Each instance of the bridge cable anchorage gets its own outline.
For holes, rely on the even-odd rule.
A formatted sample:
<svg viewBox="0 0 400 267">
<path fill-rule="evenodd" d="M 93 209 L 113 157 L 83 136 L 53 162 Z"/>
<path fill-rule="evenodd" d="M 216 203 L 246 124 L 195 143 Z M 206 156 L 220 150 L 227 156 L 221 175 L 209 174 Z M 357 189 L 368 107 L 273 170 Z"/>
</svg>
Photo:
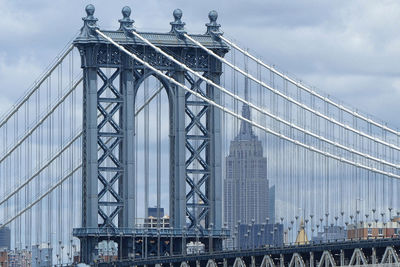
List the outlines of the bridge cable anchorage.
<svg viewBox="0 0 400 267">
<path fill-rule="evenodd" d="M 58 159 L 61 154 L 67 149 L 72 146 L 74 142 L 82 136 L 82 131 L 78 133 L 64 146 L 50 159 L 38 170 L 21 184 L 10 193 L 2 200 L 0 200 L 0 206 L 4 204 L 10 198 L 17 193 L 24 187 L 28 184 L 44 170 L 55 160 Z M 144 104 L 138 108 L 139 109 L 135 112 L 135 116 L 137 116 L 144 108 L 146 106 L 160 93 L 163 88 L 163 86 L 159 86 L 161 87 L 147 100 L 146 100 Z M 105 141 L 105 144 L 109 143 L 112 139 L 112 136 Z M 108 108 L 113 104 L 109 104 L 105 109 L 108 110 Z M 102 114 L 98 114 L 98 119 L 101 115 Z M 101 149 L 99 146 L 98 151 Z"/>
<path fill-rule="evenodd" d="M 53 72 L 63 61 L 69 54 L 73 49 L 75 45 L 71 44 L 70 44 L 66 50 L 60 55 L 55 63 L 50 67 L 48 71 L 45 72 L 38 82 L 36 82 L 32 89 L 30 89 L 22 99 L 2 118 L 1 119 L 0 124 L 0 128 L 4 126 L 4 125 L 22 106 L 40 87 L 43 83 Z"/>
<path fill-rule="evenodd" d="M 32 175 L 22 183 L 10 193 L 2 200 L 0 202 L 0 206 L 14 195 L 19 192 L 22 188 L 28 184 L 44 170 L 55 160 L 58 159 L 61 154 L 75 143 L 75 141 L 79 139 L 82 135 L 82 131 L 81 131 L 77 134 L 64 146 L 50 159 L 39 169 Z"/>
<path fill-rule="evenodd" d="M 15 215 L 11 218 L 4 222 L 0 226 L 0 230 L 17 218 L 23 214 L 28 210 L 30 209 L 39 202 L 45 197 L 57 188 L 66 180 L 70 177 L 78 170 L 82 167 L 82 163 L 81 163 L 70 172 L 67 174 L 59 181 L 50 188 L 37 199 L 20 211 Z"/>
<path fill-rule="evenodd" d="M 242 116 L 220 105 L 196 92 L 192 90 L 186 86 L 178 82 L 171 77 L 165 74 L 159 70 L 126 49 L 126 48 L 119 44 L 99 30 L 95 31 L 105 39 L 122 51 L 151 70 L 159 74 L 159 75 L 167 80 L 206 102 L 215 107 L 227 113 L 260 129 L 266 132 L 288 141 L 292 143 L 320 154 L 351 165 L 395 178 L 400 179 L 400 175 L 392 174 L 394 173 L 387 172 L 371 167 L 366 166 L 352 161 L 329 153 L 318 149 L 312 146 L 308 145 L 296 140 L 290 138 L 282 134 L 278 133 L 274 131 Z"/>
<path fill-rule="evenodd" d="M 70 90 L 65 93 L 48 112 L 49 113 L 46 113 L 44 117 L 37 122 L 24 136 L 11 148 L 0 158 L 0 164 L 16 149 L 45 121 L 65 100 L 77 87 L 83 80 L 83 76 L 81 76 L 75 83 Z"/>
<path fill-rule="evenodd" d="M 373 121 L 373 120 L 362 115 L 340 104 L 338 104 L 328 98 L 321 95 L 309 88 L 305 86 L 299 82 L 280 72 L 273 67 L 265 63 L 261 60 L 252 55 L 228 39 L 222 36 L 219 36 L 222 40 L 242 53 L 249 57 L 254 61 L 263 66 L 272 72 L 296 86 L 304 90 L 322 100 L 342 110 L 351 114 L 356 117 L 357 117 L 378 127 L 388 131 L 400 137 L 400 132 L 397 131 L 377 122 Z"/>
<path fill-rule="evenodd" d="M 135 31 L 131 33 L 146 43 L 158 52 L 181 67 L 190 72 L 207 83 L 217 88 L 226 94 L 237 100 L 262 113 L 284 124 L 311 136 L 332 145 L 347 151 L 358 155 L 371 160 L 384 164 L 394 168 L 399 169 L 400 165 L 394 164 L 390 162 L 374 157 L 368 154 L 363 153 L 356 150 L 340 144 L 340 143 L 332 141 L 322 136 L 316 134 L 312 132 L 298 126 L 279 117 L 274 115 L 266 110 L 261 108 L 231 92 L 225 88 L 206 78 L 179 61 L 155 45 Z"/>
<path fill-rule="evenodd" d="M 249 74 L 244 71 L 218 55 L 209 49 L 204 46 L 199 42 L 195 40 L 191 37 L 185 33 L 185 37 L 197 45 L 209 54 L 213 56 L 217 59 L 221 61 L 240 73 L 245 76 L 267 89 L 282 97 L 300 107 L 322 118 L 340 126 L 348 130 L 365 137 L 379 143 L 400 151 L 400 147 L 369 135 L 363 132 L 353 128 L 350 126 L 342 123 L 321 113 L 321 112 L 315 110 L 309 107 L 286 95 L 278 90 L 259 80 L 250 74 Z"/>
</svg>

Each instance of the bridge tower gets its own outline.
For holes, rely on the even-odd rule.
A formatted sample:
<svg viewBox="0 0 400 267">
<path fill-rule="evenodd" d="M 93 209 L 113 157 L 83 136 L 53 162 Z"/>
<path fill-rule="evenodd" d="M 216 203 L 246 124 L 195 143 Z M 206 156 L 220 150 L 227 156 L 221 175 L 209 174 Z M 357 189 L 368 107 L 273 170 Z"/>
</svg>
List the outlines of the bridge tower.
<svg viewBox="0 0 400 267">
<path fill-rule="evenodd" d="M 86 8 L 87 16 L 83 18 L 84 24 L 79 35 L 74 42 L 80 53 L 84 79 L 83 104 L 83 163 L 82 228 L 74 229 L 74 235 L 81 240 L 81 261 L 88 263 L 96 259 L 96 245 L 103 240 L 113 240 L 120 245 L 118 254 L 124 258 L 131 257 L 185 253 L 186 243 L 196 238 L 203 242 L 207 248 L 217 250 L 221 248 L 223 239 L 227 234 L 222 225 L 222 197 L 220 111 L 203 101 L 196 99 L 181 88 L 169 82 L 130 57 L 97 34 L 97 20 L 94 16 L 94 6 L 89 4 Z M 170 207 L 171 229 L 139 229 L 135 224 L 135 178 L 135 168 L 141 159 L 135 159 L 135 115 L 135 98 L 139 87 L 149 76 L 154 76 L 163 86 L 168 96 L 170 124 Z M 169 33 L 140 32 L 142 36 L 196 71 L 219 84 L 222 71 L 221 63 L 184 38 L 185 30 L 181 10 L 177 9 L 173 12 L 174 20 Z M 220 99 L 220 92 L 211 86 L 200 86 L 201 80 L 195 79 L 181 68 L 138 39 L 130 32 L 134 30 L 130 7 L 124 7 L 122 11 L 123 17 L 118 30 L 102 32 L 172 78 L 219 103 Z M 228 52 L 228 48 L 220 39 L 216 12 L 212 11 L 209 15 L 210 20 L 205 34 L 195 34 L 191 36 L 222 57 Z M 199 129 L 200 134 L 193 135 L 191 129 L 195 127 Z M 198 161 L 197 168 L 193 168 L 192 161 Z M 194 139 L 201 143 L 198 147 L 193 144 Z M 199 175 L 201 179 L 193 179 L 194 175 Z M 194 197 L 202 201 L 192 202 Z"/>
</svg>

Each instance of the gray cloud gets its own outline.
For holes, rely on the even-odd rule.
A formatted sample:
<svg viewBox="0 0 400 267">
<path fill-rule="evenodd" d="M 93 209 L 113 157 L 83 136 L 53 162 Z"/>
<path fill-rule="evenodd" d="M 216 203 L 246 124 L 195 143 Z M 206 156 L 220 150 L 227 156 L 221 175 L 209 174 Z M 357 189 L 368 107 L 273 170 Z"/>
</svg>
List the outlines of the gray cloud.
<svg viewBox="0 0 400 267">
<path fill-rule="evenodd" d="M 38 76 L 61 49 L 77 32 L 82 24 L 81 17 L 85 16 L 84 7 L 87 3 L 95 4 L 100 26 L 104 28 L 117 28 L 122 6 L 129 5 L 133 8 L 132 15 L 139 30 L 168 31 L 173 9 L 179 6 L 184 12 L 183 20 L 187 23 L 187 29 L 191 32 L 204 32 L 208 10 L 215 9 L 219 11 L 219 20 L 227 36 L 232 37 L 268 62 L 276 65 L 323 91 L 384 120 L 394 126 L 399 126 L 395 116 L 399 111 L 396 101 L 400 96 L 400 84 L 397 77 L 399 73 L 400 63 L 396 59 L 400 53 L 400 40 L 397 27 L 400 15 L 400 4 L 396 1 L 338 1 L 332 2 L 310 1 L 263 1 L 259 0 L 243 1 L 159 1 L 110 1 L 101 0 L 95 1 L 24 1 L 20 0 L 10 1 L 0 0 L 0 90 L 2 94 L 1 111 L 7 110 Z"/>
</svg>

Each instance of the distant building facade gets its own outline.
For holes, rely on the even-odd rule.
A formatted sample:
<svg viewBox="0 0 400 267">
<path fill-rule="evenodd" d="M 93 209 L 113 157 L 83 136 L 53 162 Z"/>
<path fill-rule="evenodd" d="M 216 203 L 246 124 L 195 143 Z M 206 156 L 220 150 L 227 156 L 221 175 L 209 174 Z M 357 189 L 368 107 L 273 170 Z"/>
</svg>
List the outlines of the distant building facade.
<svg viewBox="0 0 400 267">
<path fill-rule="evenodd" d="M 275 216 L 275 191 L 274 187 L 270 189 L 267 177 L 267 159 L 263 155 L 263 150 L 262 143 L 253 132 L 251 125 L 247 122 L 242 121 L 238 135 L 231 141 L 229 154 L 226 158 L 226 174 L 224 184 L 224 219 L 230 231 L 232 236 L 236 233 L 237 237 L 235 246 L 238 246 L 237 242 L 239 241 L 240 246 L 249 246 L 245 242 L 250 242 L 240 234 L 242 230 L 237 228 L 239 220 L 242 227 L 251 223 L 260 227 L 267 222 L 274 224 Z M 250 120 L 250 108 L 246 105 L 242 105 L 242 116 Z M 226 246 L 232 248 L 234 239 L 229 239 Z M 266 242 L 270 241 L 267 237 L 263 239 Z"/>
<path fill-rule="evenodd" d="M 315 243 L 322 243 L 335 241 L 339 240 L 343 240 L 347 238 L 347 231 L 344 227 L 340 226 L 326 226 L 328 227 L 324 227 L 324 231 L 323 232 L 319 232 L 318 231 L 317 236 L 312 237 L 312 241 Z"/>
<path fill-rule="evenodd" d="M 149 217 L 145 219 L 144 227 L 147 228 L 169 228 L 170 226 L 170 220 L 169 216 L 164 216 L 158 221 L 156 217 L 149 216 Z"/>
<path fill-rule="evenodd" d="M 156 207 L 149 207 L 148 210 L 148 216 L 149 217 L 145 218 L 144 225 L 142 225 L 146 228 L 169 228 L 170 226 L 170 219 L 168 215 L 164 215 L 164 208 L 160 208 L 160 217 L 159 221 L 157 218 L 158 218 L 157 214 L 158 212 Z"/>
<path fill-rule="evenodd" d="M 275 185 L 274 185 L 270 187 L 269 192 L 269 197 L 268 202 L 269 200 L 268 207 L 269 221 L 273 223 L 275 222 Z"/>
<path fill-rule="evenodd" d="M 1 251 L 0 249 L 0 266 L 4 267 L 2 266 L 7 267 L 8 265 L 8 251 L 6 249 L 2 249 Z"/>
<path fill-rule="evenodd" d="M 6 227 L 4 227 L 0 229 L 0 249 L 5 249 L 10 250 L 11 242 L 11 233 L 10 228 Z"/>
<path fill-rule="evenodd" d="M 192 241 L 187 244 L 187 254 L 195 254 L 204 253 L 205 251 L 205 245 L 203 243 L 194 241 L 196 242 L 194 242 Z"/>
<path fill-rule="evenodd" d="M 24 249 L 22 250 L 13 250 L 9 251 L 8 256 L 8 265 L 5 266 L 12 267 L 24 267 L 33 266 L 31 263 L 31 251 L 29 251 Z"/>
<path fill-rule="evenodd" d="M 101 262 L 107 262 L 114 261 L 118 259 L 118 247 L 117 242 L 104 240 L 98 244 L 98 260 Z"/>
<path fill-rule="evenodd" d="M 351 239 L 355 239 L 360 238 L 358 239 L 379 238 L 385 238 L 400 237 L 400 222 L 396 221 L 392 221 L 388 222 L 366 222 L 354 224 L 347 225 L 347 238 Z"/>
<path fill-rule="evenodd" d="M 148 210 L 148 216 L 151 217 L 157 218 L 158 217 L 157 212 L 158 214 L 157 207 L 149 207 Z M 160 208 L 159 211 L 160 209 L 160 218 L 164 217 L 164 208 Z"/>
<path fill-rule="evenodd" d="M 46 244 L 44 243 L 40 245 L 36 245 L 32 246 L 32 267 L 51 267 L 52 265 L 52 251 L 53 249 Z"/>
<path fill-rule="evenodd" d="M 284 237 L 284 230 L 282 224 L 264 224 L 252 224 L 248 225 L 244 224 L 240 224 L 238 227 L 237 236 L 234 236 L 234 240 L 237 240 L 235 248 L 246 249 L 257 248 L 262 247 L 266 245 L 277 246 L 283 246 Z"/>
</svg>

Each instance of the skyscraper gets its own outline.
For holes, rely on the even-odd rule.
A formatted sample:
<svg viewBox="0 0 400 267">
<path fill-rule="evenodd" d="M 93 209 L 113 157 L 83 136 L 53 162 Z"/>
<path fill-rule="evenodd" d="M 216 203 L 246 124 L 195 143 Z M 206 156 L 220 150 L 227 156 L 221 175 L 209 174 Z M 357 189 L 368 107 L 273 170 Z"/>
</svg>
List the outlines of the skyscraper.
<svg viewBox="0 0 400 267">
<path fill-rule="evenodd" d="M 248 122 L 242 121 L 238 135 L 231 141 L 229 154 L 226 158 L 226 174 L 224 186 L 224 217 L 233 236 L 236 234 L 236 240 L 241 240 L 240 231 L 235 227 L 237 223 L 249 225 L 262 224 L 266 222 L 266 217 L 270 223 L 274 223 L 274 219 L 269 216 L 275 217 L 275 202 L 274 198 L 275 192 L 274 188 L 269 189 L 269 182 L 267 178 L 267 158 L 263 156 L 263 150 L 262 143 L 254 133 L 252 127 Z M 242 107 L 242 116 L 248 119 L 251 119 L 249 106 L 244 104 Z M 246 80 L 245 93 L 247 99 L 247 82 Z M 232 246 L 232 241 L 226 245 Z"/>
<path fill-rule="evenodd" d="M 265 218 L 269 216 L 269 209 L 268 205 L 269 199 L 269 185 L 267 177 L 267 160 L 263 155 L 263 150 L 262 143 L 253 132 L 250 124 L 242 120 L 239 133 L 230 144 L 230 149 L 229 154 L 226 158 L 226 177 L 224 186 L 225 196 L 224 206 L 225 214 L 225 220 L 228 224 L 230 228 L 234 227 L 239 219 L 243 225 L 251 223 L 253 218 L 256 224 L 265 222 Z M 246 105 L 242 105 L 242 116 L 250 119 L 250 108 Z"/>
<path fill-rule="evenodd" d="M 269 192 L 269 202 L 268 204 L 269 208 L 269 219 L 271 223 L 274 223 L 275 221 L 275 185 L 274 185 L 270 187 Z"/>
</svg>

